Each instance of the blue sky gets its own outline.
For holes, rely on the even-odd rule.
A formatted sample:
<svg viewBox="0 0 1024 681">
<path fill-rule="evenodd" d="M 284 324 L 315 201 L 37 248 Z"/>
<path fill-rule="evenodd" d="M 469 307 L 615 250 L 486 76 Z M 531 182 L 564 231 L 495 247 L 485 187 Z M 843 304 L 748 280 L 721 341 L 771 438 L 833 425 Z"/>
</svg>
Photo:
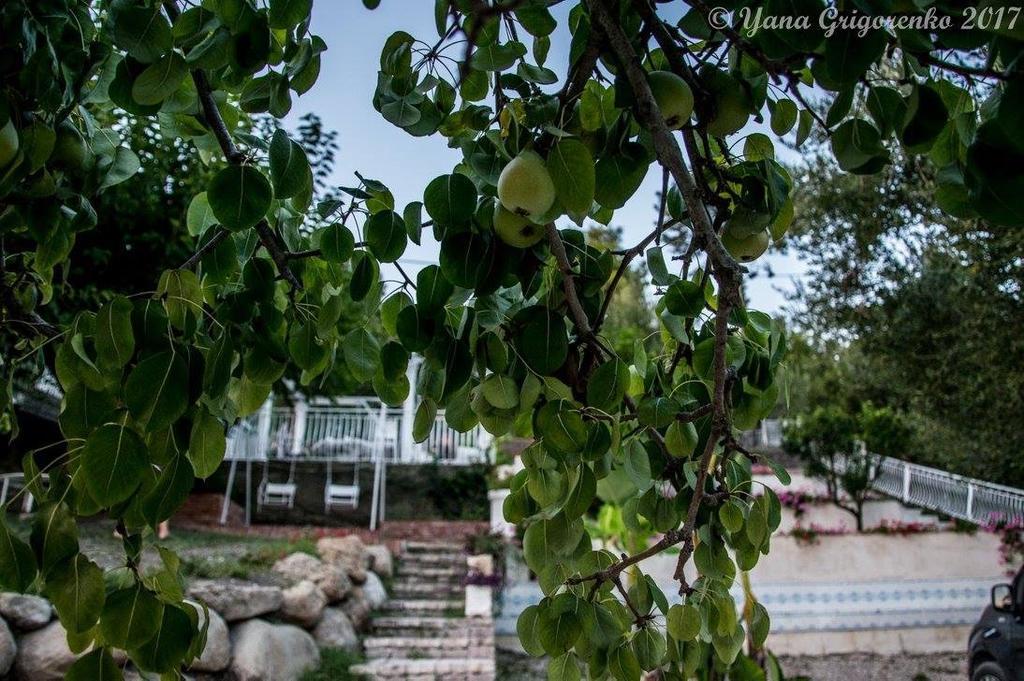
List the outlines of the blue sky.
<svg viewBox="0 0 1024 681">
<path fill-rule="evenodd" d="M 353 185 L 354 171 L 382 181 L 393 191 L 399 211 L 408 201 L 421 200 L 424 186 L 437 175 L 449 172 L 460 159 L 460 153 L 447 147 L 442 136 L 415 138 L 384 120 L 373 108 L 371 102 L 376 83 L 380 49 L 389 35 L 399 29 L 430 43 L 438 39 L 433 20 L 433 3 L 422 0 L 383 0 L 379 9 L 370 12 L 355 0 L 321 0 L 314 5 L 312 30 L 323 37 L 329 48 L 322 56 L 321 75 L 313 89 L 297 100 L 290 116 L 292 123 L 305 112 L 316 112 L 328 128 L 338 130 L 339 149 L 332 184 Z M 656 219 L 655 196 L 660 187 L 660 174 L 652 169 L 634 198 L 616 213 L 612 225 L 623 228 L 623 242 L 630 246 L 649 233 Z M 793 256 L 770 255 L 765 258 L 777 272 L 787 274 L 769 280 L 761 276 L 747 284 L 748 305 L 774 314 L 786 304 L 782 291 L 792 290 L 793 274 L 799 274 L 803 268 Z M 439 249 L 426 232 L 423 246 L 410 245 L 400 262 L 412 277 L 424 262 L 435 260 Z M 552 47 L 546 64 L 558 73 L 565 72 L 569 37 L 562 18 L 556 13 L 561 25 L 552 36 Z M 385 267 L 383 277 L 394 278 L 393 269 Z"/>
</svg>

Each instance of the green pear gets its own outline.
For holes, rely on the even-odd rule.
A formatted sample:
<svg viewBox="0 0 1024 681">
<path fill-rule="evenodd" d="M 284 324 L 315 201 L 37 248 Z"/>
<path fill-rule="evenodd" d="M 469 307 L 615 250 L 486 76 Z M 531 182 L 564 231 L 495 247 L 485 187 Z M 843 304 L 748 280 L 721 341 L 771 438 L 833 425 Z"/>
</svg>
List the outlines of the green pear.
<svg viewBox="0 0 1024 681">
<path fill-rule="evenodd" d="M 9 120 L 0 130 L 0 168 L 6 167 L 14 158 L 17 154 L 20 144 L 18 132 L 11 120 Z"/>
<path fill-rule="evenodd" d="M 777 243 L 781 241 L 791 225 L 795 216 L 794 206 L 792 197 L 787 197 L 775 219 L 769 227 L 769 231 L 774 242 Z"/>
<path fill-rule="evenodd" d="M 89 159 L 90 150 L 78 129 L 68 121 L 64 121 L 57 127 L 55 144 L 48 163 L 74 171 L 81 171 L 85 168 Z"/>
<path fill-rule="evenodd" d="M 748 236 L 738 236 L 728 228 L 723 234 L 722 239 L 723 244 L 731 255 L 741 262 L 750 262 L 761 256 L 767 249 L 771 241 L 771 237 L 767 229 Z"/>
<path fill-rule="evenodd" d="M 738 131 L 745 125 L 751 112 L 751 103 L 747 93 L 739 81 L 727 73 L 710 66 L 706 66 L 700 70 L 700 76 L 705 87 L 713 97 L 713 111 L 707 124 L 707 130 L 710 135 L 717 137 L 723 137 Z"/>
<path fill-rule="evenodd" d="M 671 71 L 654 71 L 648 74 L 648 81 L 657 106 L 667 125 L 670 130 L 677 130 L 687 123 L 693 111 L 694 101 L 692 90 L 684 80 Z"/>
<path fill-rule="evenodd" d="M 542 158 L 533 151 L 524 151 L 505 166 L 499 177 L 497 187 L 498 197 L 501 203 L 507 210 L 522 216 L 533 216 L 536 220 L 551 209 L 556 197 L 554 184 Z"/>
<path fill-rule="evenodd" d="M 756 234 L 768 227 L 772 220 L 772 214 L 741 204 L 735 207 L 726 224 L 726 230 L 736 237 L 744 237 Z"/>
<path fill-rule="evenodd" d="M 526 217 L 512 212 L 504 208 L 500 203 L 496 203 L 492 222 L 494 231 L 502 241 L 511 246 L 524 249 L 532 246 L 540 241 L 545 235 L 544 227 L 533 222 Z"/>
</svg>

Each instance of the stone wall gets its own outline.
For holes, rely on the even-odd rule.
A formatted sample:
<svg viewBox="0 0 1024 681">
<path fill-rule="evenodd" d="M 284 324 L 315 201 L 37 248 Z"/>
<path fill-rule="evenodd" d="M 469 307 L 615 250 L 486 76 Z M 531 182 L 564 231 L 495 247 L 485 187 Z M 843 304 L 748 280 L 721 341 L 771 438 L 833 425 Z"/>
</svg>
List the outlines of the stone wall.
<svg viewBox="0 0 1024 681">
<path fill-rule="evenodd" d="M 389 598 L 382 579 L 390 579 L 393 571 L 392 553 L 384 545 L 365 545 L 358 536 L 321 538 L 317 546 L 319 557 L 295 552 L 274 564 L 275 585 L 235 579 L 194 580 L 189 584 L 188 599 L 202 613 L 201 603 L 207 606 L 210 618 L 205 650 L 188 671 L 205 679 L 231 679 L 235 681 L 293 681 L 320 664 L 320 648 L 330 647 L 356 651 L 361 647 L 359 633 L 368 625 L 370 613 L 384 605 Z M 0 677 L 28 681 L 60 680 L 78 656 L 69 649 L 65 632 L 48 601 L 35 595 L 0 594 Z M 114 658 L 125 667 L 125 679 L 140 678 L 123 653 Z"/>
</svg>

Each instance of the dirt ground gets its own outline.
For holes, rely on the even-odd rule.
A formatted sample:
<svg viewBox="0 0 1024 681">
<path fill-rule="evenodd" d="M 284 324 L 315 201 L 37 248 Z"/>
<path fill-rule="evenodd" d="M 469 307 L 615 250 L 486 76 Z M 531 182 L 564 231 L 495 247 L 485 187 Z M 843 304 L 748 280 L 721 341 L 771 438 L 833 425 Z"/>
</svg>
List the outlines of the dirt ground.
<svg viewBox="0 0 1024 681">
<path fill-rule="evenodd" d="M 964 656 L 959 654 L 913 655 L 893 656 L 859 653 L 816 657 L 785 657 L 780 660 L 788 681 L 966 681 L 967 677 Z M 546 678 L 545 661 L 514 654 L 498 649 L 498 680 L 503 681 L 522 681 Z"/>
</svg>

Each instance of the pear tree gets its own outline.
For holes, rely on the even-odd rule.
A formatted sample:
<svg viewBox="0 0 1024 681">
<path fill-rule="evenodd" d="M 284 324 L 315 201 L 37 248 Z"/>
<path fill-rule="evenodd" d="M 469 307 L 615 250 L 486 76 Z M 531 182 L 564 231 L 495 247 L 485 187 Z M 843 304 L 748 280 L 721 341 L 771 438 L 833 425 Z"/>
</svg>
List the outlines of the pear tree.
<svg viewBox="0 0 1024 681">
<path fill-rule="evenodd" d="M 783 237 L 793 216 L 792 180 L 777 158 L 778 143 L 798 148 L 814 130 L 829 140 L 838 167 L 851 174 L 876 174 L 890 162 L 892 150 L 928 156 L 938 169 L 934 201 L 984 231 L 1024 223 L 1024 146 L 1019 138 L 1022 30 L 1008 8 L 986 3 L 972 15 L 952 4 L 839 3 L 840 17 L 946 18 L 953 28 L 878 21 L 822 26 L 823 0 L 766 4 L 766 12 L 803 18 L 807 28 L 748 28 L 741 19 L 746 3 L 672 3 L 643 0 L 436 0 L 436 36 L 391 35 L 382 46 L 373 107 L 403 135 L 444 137 L 462 156 L 414 196 L 396 197 L 383 180 L 358 175 L 339 200 L 313 201 L 314 176 L 301 146 L 282 131 L 267 139 L 247 132 L 246 117 L 259 113 L 282 119 L 319 78 L 326 42 L 312 31 L 312 0 L 7 0 L 0 10 L 0 307 L 4 408 L 9 410 L 15 378 L 47 366 L 61 383 L 63 452 L 35 451 L 22 461 L 29 488 L 40 502 L 28 538 L 0 523 L 0 588 L 48 595 L 79 658 L 68 679 L 119 678 L 112 651 L 123 649 L 138 668 L 176 678 L 203 649 L 207 617 L 185 598 L 179 559 L 152 535 L 223 458 L 225 428 L 256 411 L 289 366 L 307 384 L 340 366 L 394 405 L 410 394 L 404 371 L 413 352 L 423 357 L 414 435 L 425 438 L 439 408 L 457 431 L 481 426 L 499 436 L 518 426 L 534 434 L 503 512 L 525 526 L 524 557 L 545 595 L 521 614 L 517 629 L 526 652 L 549 658 L 549 679 L 636 679 L 655 669 L 665 678 L 781 679 L 777 663 L 763 649 L 771 614 L 752 598 L 737 612 L 729 587 L 768 553 L 781 511 L 775 494 L 752 483 L 752 463 L 778 466 L 741 446 L 738 436 L 770 411 L 779 399 L 787 338 L 781 321 L 746 305 L 741 290 L 747 266 Z M 154 277 L 150 290 L 124 291 L 64 325 L 52 321 L 78 234 L 95 226 L 93 199 L 146 164 L 121 134 L 111 113 L 151 119 L 162 135 L 193 147 L 214 172 L 187 212 L 197 238 L 193 256 Z M 601 335 L 610 300 L 625 271 L 641 257 L 647 263 L 661 328 L 659 351 L 617 355 Z M 656 225 L 636 243 L 615 254 L 589 245 L 576 225 L 611 222 L 651 172 L 662 181 Z M 627 555 L 592 549 L 582 519 L 597 497 L 616 500 L 626 532 L 650 538 Z M 123 537 L 123 565 L 105 571 L 80 550 L 76 519 L 108 517 Z M 341 303 L 379 298 L 380 331 L 339 329 Z M 437 242 L 439 259 L 411 278 L 399 264 L 408 243 Z M 672 594 L 644 573 L 644 559 L 672 549 L 677 564 Z M 564 64 L 548 59 L 554 42 L 568 47 Z M 390 262 L 402 277 L 396 286 L 381 279 Z M 143 551 L 158 555 L 158 569 L 141 569 Z"/>
</svg>

